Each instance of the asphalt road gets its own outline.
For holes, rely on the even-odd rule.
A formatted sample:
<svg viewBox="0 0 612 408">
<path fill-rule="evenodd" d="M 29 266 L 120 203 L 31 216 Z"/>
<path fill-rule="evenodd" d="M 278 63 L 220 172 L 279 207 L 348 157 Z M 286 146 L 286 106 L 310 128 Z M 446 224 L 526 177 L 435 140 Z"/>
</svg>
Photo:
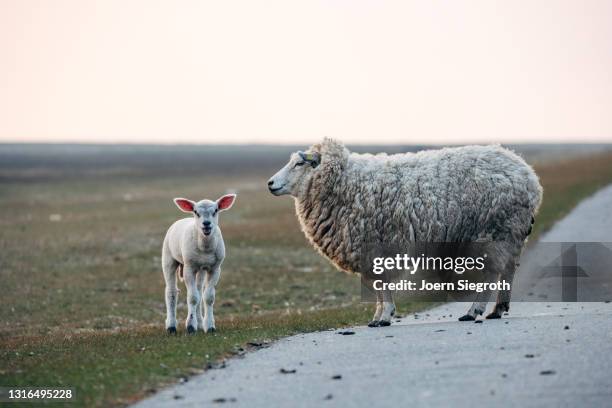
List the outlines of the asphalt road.
<svg viewBox="0 0 612 408">
<path fill-rule="evenodd" d="M 195 406 L 268 407 L 284 406 L 299 407 L 333 406 L 338 407 L 414 406 L 433 407 L 486 407 L 494 405 L 525 407 L 599 407 L 612 405 L 612 302 L 551 302 L 543 292 L 557 290 L 525 277 L 526 266 L 522 265 L 518 276 L 522 279 L 521 288 L 542 302 L 512 302 L 510 314 L 499 320 L 487 320 L 481 323 L 456 321 L 467 310 L 468 304 L 450 303 L 416 315 L 405 316 L 386 328 L 355 327 L 347 330 L 355 334 L 342 335 L 339 330 L 298 335 L 278 341 L 270 347 L 228 361 L 226 368 L 211 370 L 138 403 L 139 407 Z M 612 185 L 583 202 L 544 237 L 541 241 L 597 241 L 612 242 Z M 606 269 L 611 265 L 594 263 L 590 267 L 589 275 Z M 535 253 L 542 244 L 538 243 L 527 255 Z M 598 299 L 606 295 L 598 293 Z"/>
</svg>

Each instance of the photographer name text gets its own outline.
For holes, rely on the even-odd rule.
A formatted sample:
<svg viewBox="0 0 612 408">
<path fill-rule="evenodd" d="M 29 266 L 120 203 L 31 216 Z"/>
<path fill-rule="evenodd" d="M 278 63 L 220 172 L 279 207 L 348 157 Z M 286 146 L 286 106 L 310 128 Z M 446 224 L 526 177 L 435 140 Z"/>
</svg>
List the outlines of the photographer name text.
<svg viewBox="0 0 612 408">
<path fill-rule="evenodd" d="M 418 281 L 404 280 L 406 279 L 395 282 L 385 282 L 382 280 L 374 280 L 372 286 L 374 290 L 407 291 L 459 291 L 482 292 L 488 290 L 510 290 L 511 286 L 509 282 L 502 280 L 495 282 L 471 282 L 467 280 L 459 280 L 456 284 L 453 282 L 430 282 L 423 280 Z"/>
</svg>

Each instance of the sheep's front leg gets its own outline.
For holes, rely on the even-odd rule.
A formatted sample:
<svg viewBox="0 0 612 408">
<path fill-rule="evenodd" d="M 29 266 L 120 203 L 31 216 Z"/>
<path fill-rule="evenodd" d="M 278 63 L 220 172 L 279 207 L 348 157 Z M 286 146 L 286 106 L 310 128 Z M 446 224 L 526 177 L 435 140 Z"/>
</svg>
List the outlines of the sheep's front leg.
<svg viewBox="0 0 612 408">
<path fill-rule="evenodd" d="M 377 298 L 376 303 L 376 307 L 374 315 L 372 319 L 368 324 L 369 327 L 378 327 L 381 315 L 382 315 L 383 309 L 382 292 L 380 291 L 376 291 L 376 296 Z"/>
<path fill-rule="evenodd" d="M 396 308 L 393 299 L 392 291 L 386 290 L 382 291 L 382 312 L 378 324 L 380 326 L 387 326 L 391 325 L 391 319 L 395 314 Z"/>
<path fill-rule="evenodd" d="M 192 266 L 184 265 L 184 278 L 187 290 L 187 299 L 188 315 L 185 323 L 187 331 L 190 334 L 195 333 L 198 327 L 197 317 L 198 309 L 200 308 L 201 294 L 197 289 L 196 281 L 197 269 L 194 269 Z"/>
<path fill-rule="evenodd" d="M 395 313 L 396 308 L 392 297 L 392 293 L 386 290 L 384 291 L 380 290 L 375 292 L 377 297 L 376 310 L 373 319 L 368 324 L 369 327 L 375 327 L 388 326 L 391 324 L 391 320 Z"/>
<path fill-rule="evenodd" d="M 382 314 L 383 309 L 383 305 L 382 301 L 377 300 L 376 305 L 376 307 L 374 315 L 372 319 L 368 324 L 369 327 L 378 327 L 379 325 L 379 321 Z"/>
<path fill-rule="evenodd" d="M 206 283 L 204 291 L 204 332 L 213 332 L 217 329 L 215 327 L 214 312 L 213 308 L 215 299 L 215 287 L 219 280 L 221 271 L 219 266 L 218 266 L 206 274 Z"/>
</svg>

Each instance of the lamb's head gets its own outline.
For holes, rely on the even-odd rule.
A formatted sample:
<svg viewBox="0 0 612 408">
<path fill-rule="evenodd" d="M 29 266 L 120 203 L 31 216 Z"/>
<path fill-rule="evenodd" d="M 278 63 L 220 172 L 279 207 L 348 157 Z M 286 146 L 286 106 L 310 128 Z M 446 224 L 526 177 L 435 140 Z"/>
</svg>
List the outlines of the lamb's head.
<svg viewBox="0 0 612 408">
<path fill-rule="evenodd" d="M 288 163 L 269 179 L 268 183 L 268 187 L 271 193 L 277 196 L 289 194 L 295 197 L 299 197 L 307 190 L 307 186 L 310 185 L 313 178 L 318 178 L 328 182 L 341 170 L 345 167 L 348 156 L 348 151 L 342 144 L 332 139 L 326 138 L 322 143 L 313 145 L 307 151 L 299 151 L 291 154 Z"/>
<path fill-rule="evenodd" d="M 194 217 L 196 229 L 205 236 L 209 236 L 218 225 L 219 221 L 219 213 L 232 207 L 236 197 L 236 194 L 227 194 L 214 201 L 205 199 L 198 202 L 183 198 L 175 198 L 174 201 L 178 208 L 187 213 L 192 213 Z"/>
</svg>

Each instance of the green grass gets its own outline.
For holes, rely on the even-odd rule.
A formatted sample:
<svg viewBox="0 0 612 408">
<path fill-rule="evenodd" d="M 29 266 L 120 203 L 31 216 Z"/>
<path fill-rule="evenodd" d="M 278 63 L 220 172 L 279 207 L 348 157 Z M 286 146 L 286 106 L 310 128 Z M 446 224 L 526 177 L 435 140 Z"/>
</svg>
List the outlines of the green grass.
<svg viewBox="0 0 612 408">
<path fill-rule="evenodd" d="M 329 329 L 368 321 L 372 314 L 372 306 L 360 303 L 359 279 L 337 272 L 310 247 L 300 231 L 290 198 L 274 198 L 264 190 L 269 170 L 241 172 L 230 175 L 186 172 L 180 176 L 164 174 L 163 169 L 145 178 L 139 171 L 79 178 L 58 176 L 48 180 L 34 178 L 0 185 L 0 274 L 2 285 L 0 337 L 0 386 L 75 386 L 79 406 L 101 406 L 124 405 L 193 373 L 201 372 L 208 363 L 227 357 L 250 341 L 269 341 L 295 333 Z M 163 280 L 160 269 L 160 247 L 166 228 L 181 215 L 171 202 L 172 197 L 215 198 L 229 189 L 239 190 L 235 208 L 222 216 L 221 223 L 228 253 L 217 292 L 216 310 L 217 334 L 168 337 L 164 330 Z M 537 236 L 582 199 L 612 180 L 612 154 L 536 165 L 545 189 L 544 201 L 533 232 Z M 427 304 L 412 302 L 400 306 L 400 314 L 424 308 Z M 183 287 L 177 316 L 183 320 L 186 314 Z M 54 213 L 61 215 L 61 221 L 52 221 Z"/>
<path fill-rule="evenodd" d="M 324 311 L 223 319 L 217 325 L 223 329 L 214 334 L 207 334 L 168 336 L 160 329 L 159 325 L 119 331 L 115 333 L 97 332 L 76 335 L 24 338 L 14 338 L 8 349 L 3 349 L 1 356 L 11 374 L 3 376 L 3 383 L 18 386 L 50 385 L 75 387 L 79 405 L 92 406 L 107 406 L 115 404 L 126 404 L 156 391 L 160 386 L 178 381 L 187 376 L 202 372 L 208 364 L 246 349 L 246 342 L 267 343 L 282 336 L 337 327 L 366 319 L 370 312 L 363 306 L 350 307 Z"/>
<path fill-rule="evenodd" d="M 536 164 L 534 166 L 544 188 L 544 199 L 533 230 L 532 239 L 536 239 L 540 234 L 548 229 L 558 220 L 566 215 L 583 199 L 591 195 L 599 189 L 612 183 L 612 153 L 608 152 L 569 160 L 561 160 L 550 163 Z"/>
</svg>

